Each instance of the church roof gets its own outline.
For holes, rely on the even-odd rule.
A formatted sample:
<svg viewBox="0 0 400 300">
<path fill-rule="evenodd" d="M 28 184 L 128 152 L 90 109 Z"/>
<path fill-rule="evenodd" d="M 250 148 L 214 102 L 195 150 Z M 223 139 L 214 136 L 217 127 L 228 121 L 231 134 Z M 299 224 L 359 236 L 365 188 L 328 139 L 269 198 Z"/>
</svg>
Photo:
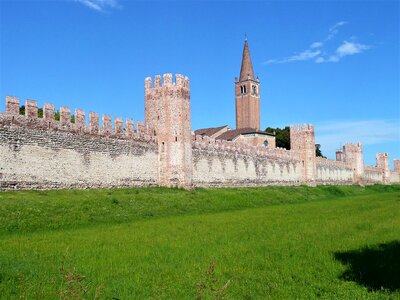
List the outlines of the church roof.
<svg viewBox="0 0 400 300">
<path fill-rule="evenodd" d="M 243 81 L 249 79 L 255 80 L 254 79 L 254 73 L 248 45 L 247 39 L 246 38 L 244 45 L 243 51 L 241 68 L 239 81 Z"/>
<path fill-rule="evenodd" d="M 204 136 L 213 137 L 216 139 L 231 141 L 235 139 L 240 135 L 255 134 L 274 136 L 276 135 L 271 133 L 270 133 L 252 128 L 248 128 L 232 129 L 234 130 L 229 129 L 228 124 L 223 126 L 199 129 L 194 131 L 195 135 L 199 135 Z M 223 129 L 227 129 L 226 130 L 219 134 L 218 135 L 219 132 L 223 130 Z M 214 135 L 218 134 L 217 136 Z"/>
<path fill-rule="evenodd" d="M 241 128 L 239 129 L 229 130 L 216 137 L 216 139 L 231 141 L 235 139 L 239 136 L 241 135 L 252 134 L 259 134 L 263 135 L 276 136 L 273 134 L 269 133 L 252 128 Z"/>
<path fill-rule="evenodd" d="M 210 136 L 214 135 L 215 134 L 221 130 L 227 127 L 228 127 L 228 125 L 224 125 L 224 126 L 208 128 L 204 128 L 196 130 L 194 131 L 195 135 Z"/>
</svg>

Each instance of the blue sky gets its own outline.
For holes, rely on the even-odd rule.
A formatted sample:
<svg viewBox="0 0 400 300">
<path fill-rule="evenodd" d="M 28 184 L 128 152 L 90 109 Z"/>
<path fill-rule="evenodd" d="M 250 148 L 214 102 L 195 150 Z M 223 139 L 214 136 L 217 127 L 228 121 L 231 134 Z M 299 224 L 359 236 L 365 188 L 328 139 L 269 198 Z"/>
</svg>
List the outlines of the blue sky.
<svg viewBox="0 0 400 300">
<path fill-rule="evenodd" d="M 388 152 L 391 159 L 400 157 L 400 96 L 399 1 L 141 1 L 103 0 L 12 1 L 0 0 L 0 96 L 15 95 L 23 101 L 27 98 L 38 100 L 40 107 L 45 102 L 52 102 L 57 107 L 64 105 L 89 111 L 144 120 L 143 78 L 165 73 L 181 73 L 191 78 L 192 129 L 223 125 L 235 126 L 234 77 L 239 75 L 244 37 L 247 33 L 254 69 L 261 81 L 261 127 L 278 127 L 299 123 L 313 123 L 316 127 L 316 142 L 322 144 L 323 153 L 333 159 L 335 149 L 347 142 L 362 142 L 364 146 L 364 161 L 370 165 L 375 164 L 375 152 Z M 1 110 L 5 107 L 2 99 Z"/>
</svg>

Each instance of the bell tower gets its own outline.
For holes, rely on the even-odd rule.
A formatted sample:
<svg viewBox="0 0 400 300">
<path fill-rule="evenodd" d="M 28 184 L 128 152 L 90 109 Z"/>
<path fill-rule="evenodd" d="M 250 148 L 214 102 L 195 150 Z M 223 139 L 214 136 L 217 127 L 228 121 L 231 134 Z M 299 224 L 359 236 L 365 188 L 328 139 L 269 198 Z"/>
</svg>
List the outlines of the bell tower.
<svg viewBox="0 0 400 300">
<path fill-rule="evenodd" d="M 247 40 L 246 38 L 244 45 L 240 75 L 239 79 L 235 78 L 235 88 L 236 110 L 236 129 L 245 128 L 251 128 L 259 130 L 260 128 L 260 83 L 259 79 L 254 77 L 254 73 Z"/>
</svg>

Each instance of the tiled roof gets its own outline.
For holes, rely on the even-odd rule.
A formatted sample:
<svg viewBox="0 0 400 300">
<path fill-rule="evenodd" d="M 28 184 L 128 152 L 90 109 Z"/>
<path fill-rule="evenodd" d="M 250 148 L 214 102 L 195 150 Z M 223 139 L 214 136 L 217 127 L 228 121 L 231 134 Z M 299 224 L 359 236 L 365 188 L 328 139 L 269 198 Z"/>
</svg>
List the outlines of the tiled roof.
<svg viewBox="0 0 400 300">
<path fill-rule="evenodd" d="M 199 129 L 194 131 L 195 135 L 210 136 L 214 135 L 214 134 L 228 126 L 229 125 L 224 125 L 224 126 L 208 128 Z"/>
<path fill-rule="evenodd" d="M 269 133 L 252 128 L 243 128 L 239 129 L 229 130 L 221 134 L 220 136 L 216 137 L 216 139 L 226 140 L 231 141 L 240 135 L 251 134 L 255 134 L 255 133 L 259 134 L 266 135 L 274 136 L 274 134 Z"/>
</svg>

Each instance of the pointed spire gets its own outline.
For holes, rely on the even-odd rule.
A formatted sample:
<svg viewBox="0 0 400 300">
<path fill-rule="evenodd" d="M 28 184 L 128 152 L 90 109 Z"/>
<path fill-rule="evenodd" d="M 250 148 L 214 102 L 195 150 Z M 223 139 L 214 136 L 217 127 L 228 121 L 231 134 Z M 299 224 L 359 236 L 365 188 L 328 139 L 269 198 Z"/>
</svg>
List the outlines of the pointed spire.
<svg viewBox="0 0 400 300">
<path fill-rule="evenodd" d="M 255 80 L 254 79 L 254 73 L 250 55 L 247 39 L 247 35 L 245 41 L 244 45 L 242 59 L 242 63 L 241 67 L 240 76 L 239 80 L 242 81 L 249 79 Z"/>
</svg>

